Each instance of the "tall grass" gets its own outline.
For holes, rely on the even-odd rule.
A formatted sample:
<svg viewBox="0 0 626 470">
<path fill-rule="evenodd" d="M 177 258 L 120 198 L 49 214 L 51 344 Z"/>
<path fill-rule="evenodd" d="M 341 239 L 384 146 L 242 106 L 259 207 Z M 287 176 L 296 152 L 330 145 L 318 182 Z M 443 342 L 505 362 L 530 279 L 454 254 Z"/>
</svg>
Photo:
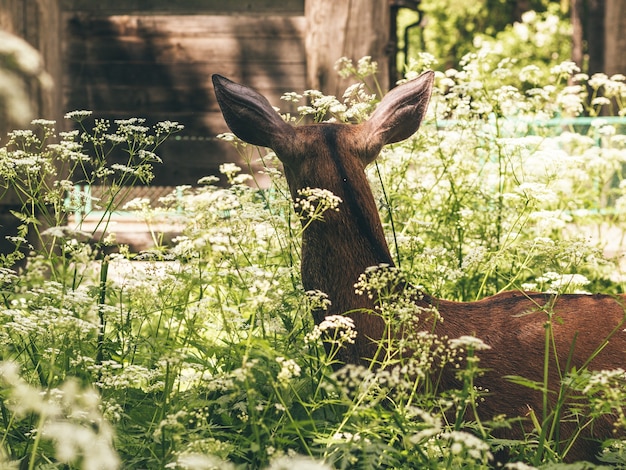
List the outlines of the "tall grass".
<svg viewBox="0 0 626 470">
<path fill-rule="evenodd" d="M 488 346 L 471 337 L 445 339 L 418 330 L 397 340 L 391 333 L 381 346 L 383 369 L 337 365 L 335 351 L 358 334 L 347 317 L 335 316 L 314 327 L 310 313 L 328 302 L 322 292 L 303 292 L 299 271 L 301 218 L 312 200 L 324 199 L 333 211 L 333 198 L 312 188 L 294 211 L 275 155 L 232 139 L 248 164 L 261 158 L 272 185 L 261 190 L 254 186 L 256 175 L 229 163 L 222 166 L 226 186 L 209 177 L 162 200 L 159 215 L 170 213 L 183 218 L 185 229 L 172 245 L 137 255 L 122 247 L 116 255 L 100 249 L 112 239 L 96 239 L 68 214 L 88 196 L 76 196 L 72 183 L 97 183 L 109 189 L 94 205 L 103 212 L 101 226 L 107 226 L 120 194 L 133 184 L 149 181 L 158 145 L 181 126 L 168 121 L 150 129 L 139 120 L 93 123 L 86 112 L 74 112 L 79 130 L 54 138 L 53 122 L 35 121 L 36 131 L 15 131 L 0 152 L 0 182 L 22 197 L 22 209 L 14 214 L 23 222 L 14 253 L 3 257 L 0 273 L 0 380 L 0 430 L 3 465 L 25 468 L 341 468 L 488 468 L 492 455 L 506 447 L 513 468 L 558 464 L 568 453 L 545 426 L 558 427 L 561 414 L 580 415 L 580 409 L 537 410 L 535 430 L 519 442 L 493 439 L 492 431 L 515 422 L 515 416 L 482 423 L 475 412 L 486 392 L 474 387 L 474 378 L 481 374 L 480 351 Z M 543 85 L 499 86 L 494 77 L 512 76 L 509 63 L 491 63 L 489 52 L 467 57 L 462 69 L 438 74 L 430 113 L 417 136 L 385 150 L 368 172 L 400 270 L 370 269 L 355 287 L 364 291 L 393 279 L 422 285 L 428 292 L 450 299 L 471 300 L 507 289 L 532 288 L 560 293 L 578 291 L 623 292 L 620 260 L 603 257 L 606 229 L 623 235 L 626 143 L 620 125 L 598 119 L 581 129 L 562 122 L 556 127 L 545 127 L 547 118 L 575 116 L 583 111 L 587 89 L 622 101 L 626 92 L 623 77 L 582 77 L 567 63 L 553 68 Z M 601 458 L 624 465 L 623 437 L 626 378 L 623 370 L 595 372 L 580 369 L 564 375 L 564 383 L 581 393 L 582 427 L 605 414 L 617 415 L 616 440 L 608 442 Z M 374 108 L 377 92 L 357 83 L 341 100 L 314 92 L 286 95 L 285 99 L 298 102 L 300 115 L 284 117 L 295 122 L 310 114 L 316 120 L 360 121 Z M 390 292 L 379 314 L 418 323 L 406 301 Z M 440 391 L 437 370 L 446 365 L 458 366 L 459 389 Z M 375 72 L 375 65 L 365 59 L 355 65 L 343 60 L 341 72 L 362 79 Z M 417 74 L 433 60 L 423 55 L 406 75 Z M 126 150 L 127 162 L 110 164 L 113 148 Z M 14 267 L 26 245 L 30 247 L 25 268 Z M 405 347 L 417 352 L 409 359 L 397 354 Z"/>
</svg>

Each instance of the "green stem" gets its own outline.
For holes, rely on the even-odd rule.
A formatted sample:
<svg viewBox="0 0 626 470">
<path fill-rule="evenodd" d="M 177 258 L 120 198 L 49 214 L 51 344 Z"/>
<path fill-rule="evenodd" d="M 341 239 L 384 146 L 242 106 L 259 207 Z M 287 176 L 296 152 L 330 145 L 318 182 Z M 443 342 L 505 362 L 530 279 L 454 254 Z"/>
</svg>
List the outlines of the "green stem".
<svg viewBox="0 0 626 470">
<path fill-rule="evenodd" d="M 107 283 L 109 262 L 109 258 L 108 255 L 103 258 L 101 265 L 99 285 L 99 295 L 98 302 L 99 306 L 98 310 L 99 320 L 99 324 L 96 355 L 96 364 L 101 364 L 103 359 L 103 352 L 105 335 L 106 323 L 103 307 L 106 302 Z"/>
</svg>

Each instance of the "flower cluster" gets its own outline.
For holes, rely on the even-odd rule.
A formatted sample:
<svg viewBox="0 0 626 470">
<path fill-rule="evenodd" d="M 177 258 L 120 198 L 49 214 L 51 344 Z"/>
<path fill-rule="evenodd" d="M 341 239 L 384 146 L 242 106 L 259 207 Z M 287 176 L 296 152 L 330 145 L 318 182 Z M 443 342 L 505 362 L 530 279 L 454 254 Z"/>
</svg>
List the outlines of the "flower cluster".
<svg viewBox="0 0 626 470">
<path fill-rule="evenodd" d="M 294 209 L 302 218 L 309 221 L 314 220 L 323 220 L 325 212 L 329 210 L 339 212 L 339 203 L 343 202 L 341 198 L 335 195 L 331 191 L 324 189 L 307 187 L 297 191 L 297 196 L 294 201 Z"/>
<path fill-rule="evenodd" d="M 297 110 L 300 116 L 312 116 L 315 122 L 327 121 L 332 122 L 361 122 L 367 119 L 375 107 L 377 101 L 376 97 L 381 95 L 379 87 L 375 83 L 375 92 L 360 80 L 375 76 L 378 64 L 369 57 L 364 57 L 358 61 L 356 67 L 350 59 L 343 57 L 336 62 L 335 68 L 343 78 L 353 77 L 360 81 L 347 87 L 340 101 L 336 96 L 323 94 L 320 90 L 306 90 L 302 94 L 291 92 L 285 93 L 280 97 L 284 101 L 299 104 L 303 98 L 307 98 L 307 104 L 298 106 Z M 289 122 L 290 116 L 285 114 L 284 118 Z"/>
<path fill-rule="evenodd" d="M 402 271 L 393 266 L 384 263 L 377 266 L 371 266 L 366 268 L 365 272 L 360 275 L 354 286 L 356 295 L 367 295 L 369 299 L 374 299 L 378 295 L 392 294 L 397 287 L 402 287 L 407 282 Z"/>
<path fill-rule="evenodd" d="M 281 368 L 277 376 L 277 380 L 283 385 L 287 385 L 292 378 L 300 376 L 301 370 L 300 366 L 292 359 L 286 359 L 282 356 L 276 357 L 276 361 L 280 366 Z"/>
<path fill-rule="evenodd" d="M 532 289 L 539 287 L 545 292 L 557 294 L 570 293 L 590 293 L 582 289 L 582 288 L 590 283 L 589 279 L 585 276 L 581 274 L 560 274 L 550 271 L 552 272 L 547 272 L 542 276 L 536 277 L 536 285 L 528 285 Z"/>
<path fill-rule="evenodd" d="M 590 398 L 591 406 L 591 414 L 598 416 L 608 415 L 615 417 L 614 424 L 617 433 L 619 429 L 626 430 L 626 411 L 623 405 L 626 398 L 626 372 L 623 368 L 618 368 L 613 370 L 607 370 L 595 371 L 584 375 L 582 382 L 582 393 Z"/>
<path fill-rule="evenodd" d="M 458 338 L 452 339 L 449 342 L 449 346 L 454 349 L 465 349 L 475 351 L 479 351 L 491 349 L 489 345 L 485 343 L 479 338 L 472 336 L 467 336 L 465 335 Z"/>
<path fill-rule="evenodd" d="M 113 429 L 103 418 L 99 410 L 100 397 L 93 389 L 80 389 L 75 381 L 67 381 L 58 388 L 50 389 L 44 393 L 29 384 L 21 378 L 16 364 L 4 361 L 0 366 L 0 380 L 8 396 L 5 402 L 7 409 L 15 413 L 18 417 L 27 416 L 39 419 L 39 431 L 43 439 L 53 442 L 56 450 L 55 455 L 58 461 L 68 464 L 80 464 L 85 468 L 97 468 L 114 470 L 119 467 L 119 458 L 113 447 Z"/>
<path fill-rule="evenodd" d="M 353 319 L 347 316 L 339 315 L 329 315 L 324 318 L 324 320 L 314 327 L 312 331 L 306 335 L 304 339 L 305 343 L 315 342 L 321 338 L 327 342 L 332 342 L 340 345 L 347 344 L 354 344 L 357 333 Z"/>
</svg>

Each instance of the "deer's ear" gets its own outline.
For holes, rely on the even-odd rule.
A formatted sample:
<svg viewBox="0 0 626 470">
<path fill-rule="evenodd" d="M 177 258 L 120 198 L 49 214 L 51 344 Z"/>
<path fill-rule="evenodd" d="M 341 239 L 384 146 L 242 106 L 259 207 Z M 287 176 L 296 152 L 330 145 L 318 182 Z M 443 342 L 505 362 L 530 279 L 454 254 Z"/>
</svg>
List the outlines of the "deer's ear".
<svg viewBox="0 0 626 470">
<path fill-rule="evenodd" d="M 428 71 L 423 73 L 416 79 L 403 84 L 391 90 L 381 101 L 379 105 L 368 121 L 364 124 L 370 136 L 375 139 L 376 144 L 383 145 L 401 141 L 408 138 L 417 131 L 428 107 L 431 95 L 434 78 L 434 72 Z"/>
<path fill-rule="evenodd" d="M 234 82 L 222 76 L 215 74 L 212 76 L 216 97 L 224 118 L 228 126 L 235 135 L 244 141 L 254 145 L 274 148 L 277 142 L 283 138 L 292 135 L 294 131 L 292 127 L 283 120 L 270 104 L 267 99 L 252 89 Z"/>
</svg>

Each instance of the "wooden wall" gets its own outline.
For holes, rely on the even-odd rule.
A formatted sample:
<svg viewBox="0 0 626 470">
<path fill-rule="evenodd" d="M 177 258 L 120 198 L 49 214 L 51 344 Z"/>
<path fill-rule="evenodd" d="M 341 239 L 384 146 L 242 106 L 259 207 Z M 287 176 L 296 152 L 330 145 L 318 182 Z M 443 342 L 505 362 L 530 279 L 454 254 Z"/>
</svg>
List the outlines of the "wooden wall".
<svg viewBox="0 0 626 470">
<path fill-rule="evenodd" d="M 228 131 L 216 105 L 210 75 L 219 73 L 255 88 L 268 97 L 271 103 L 289 111 L 293 105 L 278 100 L 282 92 L 318 88 L 327 93 L 340 95 L 348 84 L 334 78 L 333 64 L 341 55 L 357 60 L 363 55 L 370 55 L 378 62 L 383 75 L 388 57 L 389 1 L 363 0 L 356 3 L 332 0 L 113 0 L 0 0 L 0 27 L 15 31 L 43 54 L 46 68 L 56 84 L 50 93 L 33 93 L 36 116 L 57 120 L 59 128 L 71 125 L 61 117 L 68 111 L 79 109 L 92 110 L 98 118 L 146 117 L 150 125 L 159 120 L 177 120 L 185 126 L 184 132 L 160 148 L 164 164 L 157 167 L 155 185 L 195 184 L 201 176 L 217 173 L 220 162 L 239 160 L 231 145 L 216 141 L 215 135 Z M 387 77 L 379 77 L 382 88 L 387 88 Z"/>
<path fill-rule="evenodd" d="M 216 141 L 214 136 L 227 130 L 216 103 L 211 82 L 211 74 L 218 73 L 252 86 L 267 96 L 273 104 L 280 105 L 279 97 L 285 91 L 304 90 L 306 70 L 304 0 L 229 0 L 177 1 L 61 0 L 65 68 L 62 85 L 65 110 L 88 109 L 105 118 L 148 117 L 151 124 L 158 120 L 176 120 L 185 125 L 185 130 L 177 140 L 171 140 L 163 146 L 160 154 L 164 161 L 157 169 L 156 185 L 194 184 L 202 175 L 215 174 L 220 163 L 239 160 L 231 145 Z"/>
<path fill-rule="evenodd" d="M 41 81 L 32 78 L 27 84 L 31 101 L 31 119 L 37 117 L 55 120 L 62 119 L 62 95 L 54 85 L 61 82 L 63 71 L 61 53 L 61 33 L 60 12 L 58 0 L 0 0 L 0 28 L 25 40 L 39 52 L 43 60 L 43 66 L 50 80 L 52 87 L 42 85 Z M 28 123 L 0 123 L 0 145 L 8 131 L 13 129 L 13 125 L 23 126 Z M 48 80 L 44 83 L 48 86 Z"/>
</svg>

